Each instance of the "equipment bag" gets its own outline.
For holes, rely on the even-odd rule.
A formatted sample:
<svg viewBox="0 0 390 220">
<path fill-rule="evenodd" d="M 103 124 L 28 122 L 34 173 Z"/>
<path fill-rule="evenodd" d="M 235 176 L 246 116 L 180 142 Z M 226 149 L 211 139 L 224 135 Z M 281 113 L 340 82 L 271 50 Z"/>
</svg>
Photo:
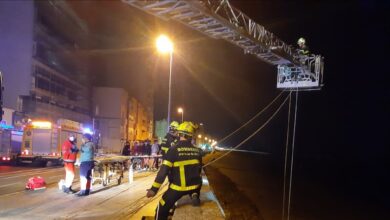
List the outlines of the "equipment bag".
<svg viewBox="0 0 390 220">
<path fill-rule="evenodd" d="M 27 183 L 26 186 L 26 190 L 36 190 L 45 189 L 46 187 L 46 183 L 44 179 L 42 177 L 38 176 L 34 176 L 34 177 L 29 178 Z"/>
</svg>

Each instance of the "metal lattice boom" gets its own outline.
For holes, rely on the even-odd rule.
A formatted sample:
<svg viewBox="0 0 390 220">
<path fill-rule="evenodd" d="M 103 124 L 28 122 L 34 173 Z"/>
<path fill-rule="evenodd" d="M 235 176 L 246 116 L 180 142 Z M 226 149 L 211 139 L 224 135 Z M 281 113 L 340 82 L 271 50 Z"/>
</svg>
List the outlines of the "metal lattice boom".
<svg viewBox="0 0 390 220">
<path fill-rule="evenodd" d="M 290 84 L 294 84 L 295 87 L 319 87 L 319 81 L 322 80 L 322 72 L 310 72 L 316 70 L 322 71 L 323 62 L 321 57 L 317 55 L 305 56 L 305 62 L 302 62 L 302 56 L 291 46 L 285 43 L 272 33 L 268 31 L 261 25 L 257 23 L 242 12 L 231 5 L 228 0 L 162 0 L 158 1 L 152 0 L 122 0 L 123 2 L 140 9 L 148 13 L 166 20 L 175 20 L 191 28 L 216 39 L 223 39 L 242 48 L 245 53 L 253 54 L 262 60 L 273 65 L 278 65 L 278 75 L 288 73 L 290 68 L 292 72 L 300 74 L 303 71 L 315 78 L 316 84 L 310 83 L 309 84 L 303 83 L 298 84 L 299 78 L 295 78 L 291 82 L 298 82 L 283 85 L 279 81 L 278 88 L 288 88 Z"/>
</svg>

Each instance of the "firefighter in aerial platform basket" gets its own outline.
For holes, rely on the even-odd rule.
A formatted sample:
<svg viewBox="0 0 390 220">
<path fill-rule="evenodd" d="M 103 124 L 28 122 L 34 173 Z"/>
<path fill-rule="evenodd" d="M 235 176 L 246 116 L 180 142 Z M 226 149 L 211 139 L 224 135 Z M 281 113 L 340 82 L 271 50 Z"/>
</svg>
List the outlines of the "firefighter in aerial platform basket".
<svg viewBox="0 0 390 220">
<path fill-rule="evenodd" d="M 169 127 L 169 131 L 168 132 L 164 138 L 161 145 L 161 152 L 163 156 L 167 153 L 168 149 L 174 145 L 178 142 L 177 130 L 179 126 L 179 124 L 177 121 L 173 121 L 170 125 Z"/>
<path fill-rule="evenodd" d="M 75 193 L 75 192 L 71 187 L 74 179 L 75 173 L 75 164 L 77 156 L 77 154 L 79 150 L 76 145 L 76 138 L 74 135 L 70 135 L 67 140 L 66 140 L 62 146 L 62 158 L 64 163 L 65 173 L 65 182 L 62 186 L 62 188 L 63 192 L 68 193 Z"/>
<path fill-rule="evenodd" d="M 194 200 L 198 200 L 200 205 L 199 196 L 199 190 L 202 184 L 201 172 L 202 166 L 201 150 L 198 148 L 192 145 L 191 141 L 195 130 L 194 124 L 190 122 L 182 122 L 177 129 L 180 139 L 177 144 L 169 149 L 166 154 L 161 167 L 151 188 L 147 190 L 147 198 L 154 197 L 168 174 L 170 178 L 168 190 L 163 195 L 157 207 L 156 212 L 155 219 L 167 219 L 170 210 L 181 197 L 185 195 L 190 195 Z"/>
<path fill-rule="evenodd" d="M 310 54 L 309 47 L 307 46 L 305 38 L 302 37 L 298 39 L 297 43 L 299 47 L 298 49 L 298 53 L 301 55 L 302 55 L 306 56 Z"/>
</svg>

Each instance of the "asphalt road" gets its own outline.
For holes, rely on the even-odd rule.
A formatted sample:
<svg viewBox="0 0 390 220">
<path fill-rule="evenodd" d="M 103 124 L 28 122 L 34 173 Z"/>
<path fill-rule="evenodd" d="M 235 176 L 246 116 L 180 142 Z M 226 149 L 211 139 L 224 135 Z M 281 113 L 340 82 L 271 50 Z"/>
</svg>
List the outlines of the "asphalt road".
<svg viewBox="0 0 390 220">
<path fill-rule="evenodd" d="M 29 178 L 35 176 L 39 176 L 43 177 L 48 185 L 53 185 L 58 183 L 60 179 L 64 179 L 64 175 L 65 175 L 63 167 L 34 167 L 30 165 L 28 166 L 14 166 L 0 165 L 0 195 L 4 195 L 21 192 L 25 191 L 25 186 Z M 75 177 L 76 181 L 78 180 L 78 170 Z"/>
<path fill-rule="evenodd" d="M 133 216 L 146 205 L 154 200 L 146 198 L 146 188 L 152 185 L 156 172 L 143 171 L 134 173 L 134 182 L 128 185 L 128 174 L 126 171 L 122 184 L 118 185 L 116 181 L 111 181 L 107 186 L 103 186 L 97 181 L 92 187 L 92 193 L 86 197 L 78 197 L 72 194 L 66 194 L 59 190 L 57 184 L 60 179 L 64 177 L 64 171 L 63 167 L 56 167 L 40 168 L 27 166 L 23 167 L 0 166 L 0 219 L 95 219 L 134 219 Z M 39 190 L 35 191 L 25 190 L 25 184 L 30 177 L 38 175 L 43 176 L 48 184 L 46 190 Z M 79 189 L 78 173 L 77 172 L 74 183 L 74 189 Z"/>
</svg>

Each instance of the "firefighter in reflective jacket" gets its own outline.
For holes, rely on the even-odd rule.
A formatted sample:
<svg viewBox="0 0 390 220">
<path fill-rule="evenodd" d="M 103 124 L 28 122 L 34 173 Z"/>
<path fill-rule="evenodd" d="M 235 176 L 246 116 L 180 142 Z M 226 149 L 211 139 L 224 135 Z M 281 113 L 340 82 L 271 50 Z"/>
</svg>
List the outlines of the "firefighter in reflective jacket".
<svg viewBox="0 0 390 220">
<path fill-rule="evenodd" d="M 202 163 L 202 159 L 200 149 L 191 144 L 191 140 L 195 130 L 195 126 L 190 122 L 183 122 L 177 129 L 180 139 L 177 144 L 169 149 L 165 157 L 155 180 L 151 188 L 147 190 L 147 197 L 149 198 L 155 196 L 161 185 L 164 181 L 167 175 L 171 176 L 168 189 L 163 195 L 157 207 L 155 219 L 167 219 L 169 214 L 170 209 L 174 206 L 175 202 L 185 195 L 192 195 L 198 193 L 202 183 L 201 173 Z"/>
<path fill-rule="evenodd" d="M 62 187 L 63 192 L 68 193 L 72 193 L 76 192 L 71 189 L 71 188 L 75 174 L 75 164 L 77 156 L 78 151 L 79 151 L 76 145 L 76 139 L 74 135 L 70 135 L 68 138 L 64 143 L 62 147 L 62 158 L 64 162 L 65 174 L 65 183 Z"/>
<path fill-rule="evenodd" d="M 298 39 L 297 43 L 299 47 L 298 52 L 301 56 L 302 55 L 306 56 L 310 54 L 309 47 L 307 46 L 306 41 L 305 39 L 301 37 L 301 38 Z"/>
<path fill-rule="evenodd" d="M 179 123 L 175 121 L 174 121 L 170 124 L 169 129 L 169 131 L 164 138 L 161 145 L 161 152 L 163 156 L 164 158 L 164 156 L 167 152 L 170 147 L 176 144 L 178 140 L 177 133 L 177 128 L 179 127 Z"/>
</svg>

